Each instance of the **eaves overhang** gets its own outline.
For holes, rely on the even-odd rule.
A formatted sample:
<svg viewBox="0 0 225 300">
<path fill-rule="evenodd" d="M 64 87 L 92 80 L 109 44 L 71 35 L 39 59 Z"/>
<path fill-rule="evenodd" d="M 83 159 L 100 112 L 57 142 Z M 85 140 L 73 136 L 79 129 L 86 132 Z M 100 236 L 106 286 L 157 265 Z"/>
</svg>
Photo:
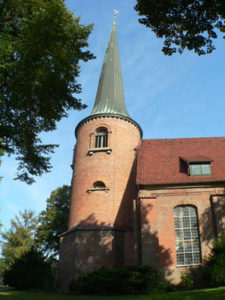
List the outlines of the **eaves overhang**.
<svg viewBox="0 0 225 300">
<path fill-rule="evenodd" d="M 157 189 L 164 189 L 171 188 L 175 189 L 190 188 L 206 187 L 216 187 L 214 186 L 221 187 L 225 187 L 225 180 L 219 180 L 217 181 L 207 181 L 201 182 L 203 181 L 195 182 L 186 182 L 172 183 L 168 183 L 150 184 L 142 184 L 138 183 L 137 185 L 139 190 L 144 189 L 150 189 L 148 190 Z"/>
<path fill-rule="evenodd" d="M 100 114 L 91 115 L 87 117 L 79 122 L 75 129 L 75 136 L 77 139 L 77 134 L 80 127 L 84 125 L 86 123 L 92 120 L 100 118 L 116 118 L 125 120 L 131 123 L 139 130 L 142 139 L 143 133 L 141 126 L 136 122 L 132 119 L 123 115 L 118 114 L 106 113 L 102 113 Z"/>
</svg>

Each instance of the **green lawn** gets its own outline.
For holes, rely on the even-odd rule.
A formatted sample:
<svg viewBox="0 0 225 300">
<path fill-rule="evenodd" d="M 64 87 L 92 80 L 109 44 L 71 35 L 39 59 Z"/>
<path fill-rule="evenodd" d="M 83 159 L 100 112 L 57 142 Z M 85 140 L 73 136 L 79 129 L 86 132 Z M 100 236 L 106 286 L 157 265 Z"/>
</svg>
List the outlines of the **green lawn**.
<svg viewBox="0 0 225 300">
<path fill-rule="evenodd" d="M 143 295 L 121 296 L 81 296 L 63 295 L 49 294 L 40 292 L 24 291 L 5 290 L 0 291 L 0 299 L 7 300 L 111 300 L 115 299 L 120 300 L 176 300 L 212 300 L 216 299 L 218 300 L 225 299 L 225 287 L 220 288 L 212 289 L 197 290 L 186 292 L 182 292 L 170 293 L 154 295 Z"/>
</svg>

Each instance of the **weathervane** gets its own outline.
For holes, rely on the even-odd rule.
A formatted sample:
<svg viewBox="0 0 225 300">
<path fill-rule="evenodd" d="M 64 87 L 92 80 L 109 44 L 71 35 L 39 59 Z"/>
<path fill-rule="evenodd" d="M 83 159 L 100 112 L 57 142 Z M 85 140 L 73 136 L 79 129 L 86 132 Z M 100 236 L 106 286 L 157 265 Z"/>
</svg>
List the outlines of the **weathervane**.
<svg viewBox="0 0 225 300">
<path fill-rule="evenodd" d="M 114 22 L 115 24 L 117 14 L 120 12 L 114 9 Z"/>
</svg>

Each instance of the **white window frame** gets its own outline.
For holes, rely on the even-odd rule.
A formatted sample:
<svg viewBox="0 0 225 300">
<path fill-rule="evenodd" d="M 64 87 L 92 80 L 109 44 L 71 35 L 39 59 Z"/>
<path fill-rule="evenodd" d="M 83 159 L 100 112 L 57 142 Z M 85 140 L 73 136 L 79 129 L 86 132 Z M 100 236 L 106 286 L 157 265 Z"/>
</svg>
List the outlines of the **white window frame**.
<svg viewBox="0 0 225 300">
<path fill-rule="evenodd" d="M 176 250 L 177 266 L 194 265 L 198 265 L 202 263 L 201 257 L 201 253 L 200 240 L 198 220 L 196 207 L 189 205 L 183 206 L 178 206 L 174 208 L 174 222 L 175 228 L 176 246 Z"/>
</svg>

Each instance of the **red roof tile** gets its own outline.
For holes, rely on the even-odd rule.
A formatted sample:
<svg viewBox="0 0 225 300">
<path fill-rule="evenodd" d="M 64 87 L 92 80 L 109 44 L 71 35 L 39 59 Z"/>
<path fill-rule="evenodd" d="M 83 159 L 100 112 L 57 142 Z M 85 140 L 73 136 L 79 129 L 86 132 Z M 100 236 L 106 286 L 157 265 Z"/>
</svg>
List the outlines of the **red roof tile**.
<svg viewBox="0 0 225 300">
<path fill-rule="evenodd" d="M 137 184 L 149 185 L 162 184 L 183 183 L 206 182 L 225 181 L 225 137 L 220 137 L 218 138 L 196 138 L 174 139 L 143 140 L 138 150 L 137 173 Z M 182 164 L 182 160 L 189 162 L 200 161 L 204 162 L 211 161 L 211 176 L 189 176 Z"/>
</svg>

